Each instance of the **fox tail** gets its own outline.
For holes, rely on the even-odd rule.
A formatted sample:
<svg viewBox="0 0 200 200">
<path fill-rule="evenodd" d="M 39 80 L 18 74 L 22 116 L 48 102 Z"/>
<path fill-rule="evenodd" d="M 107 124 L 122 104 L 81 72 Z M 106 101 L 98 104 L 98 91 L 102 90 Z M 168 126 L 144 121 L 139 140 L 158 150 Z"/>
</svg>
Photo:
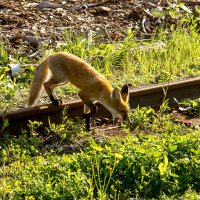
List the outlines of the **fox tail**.
<svg viewBox="0 0 200 200">
<path fill-rule="evenodd" d="M 32 81 L 29 95 L 28 100 L 26 107 L 33 106 L 36 102 L 40 95 L 42 91 L 43 84 L 48 77 L 49 75 L 48 64 L 47 60 L 45 60 L 36 68 L 33 80 Z"/>
</svg>

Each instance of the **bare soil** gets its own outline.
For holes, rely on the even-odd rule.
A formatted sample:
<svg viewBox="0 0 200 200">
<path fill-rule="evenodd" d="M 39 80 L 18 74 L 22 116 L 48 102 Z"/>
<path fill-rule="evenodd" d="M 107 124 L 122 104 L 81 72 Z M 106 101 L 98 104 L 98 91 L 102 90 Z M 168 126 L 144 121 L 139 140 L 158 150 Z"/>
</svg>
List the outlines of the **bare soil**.
<svg viewBox="0 0 200 200">
<path fill-rule="evenodd" d="M 184 124 L 189 127 L 196 129 L 199 129 L 200 127 L 200 117 L 198 113 L 194 112 L 191 113 L 181 112 L 177 109 L 173 109 L 170 114 L 172 119 L 175 123 L 179 123 Z"/>
<path fill-rule="evenodd" d="M 7 51 L 12 55 L 16 53 L 21 56 L 29 56 L 37 51 L 43 46 L 51 48 L 56 46 L 59 42 L 63 42 L 65 39 L 62 32 L 71 31 L 76 35 L 80 35 L 81 33 L 87 37 L 92 35 L 100 35 L 104 42 L 112 40 L 122 40 L 126 35 L 126 31 L 130 28 L 136 31 L 136 36 L 143 38 L 149 38 L 156 28 L 161 25 L 164 26 L 168 24 L 176 24 L 176 19 L 172 19 L 170 16 L 158 17 L 153 16 L 150 11 L 154 9 L 165 11 L 166 1 L 150 0 L 151 1 L 131 0 L 49 0 L 45 1 L 39 0 L 1 0 L 0 5 L 0 37 L 5 42 Z M 193 10 L 195 5 L 191 5 L 186 8 Z"/>
</svg>

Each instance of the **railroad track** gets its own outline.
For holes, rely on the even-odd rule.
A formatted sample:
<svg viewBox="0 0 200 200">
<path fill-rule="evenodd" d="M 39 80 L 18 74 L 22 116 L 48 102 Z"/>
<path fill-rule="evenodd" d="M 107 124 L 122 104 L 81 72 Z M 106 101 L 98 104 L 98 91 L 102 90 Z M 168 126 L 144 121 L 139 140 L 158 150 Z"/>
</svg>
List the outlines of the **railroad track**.
<svg viewBox="0 0 200 200">
<path fill-rule="evenodd" d="M 177 100 L 184 98 L 190 98 L 192 99 L 200 97 L 200 77 L 196 77 L 173 82 L 165 83 L 166 84 L 147 85 L 130 88 L 130 105 L 131 109 L 135 108 L 138 106 L 142 107 L 145 106 L 150 106 L 154 108 L 159 108 L 163 101 L 164 97 L 164 91 L 168 92 L 167 93 L 166 97 L 169 101 L 169 106 L 173 107 L 177 106 L 174 100 L 174 96 Z M 9 120 L 9 125 L 8 129 L 10 134 L 17 134 L 22 129 L 27 129 L 28 120 L 35 121 L 42 121 L 44 125 L 48 125 L 49 118 L 52 123 L 58 124 L 61 123 L 61 119 L 64 108 L 67 108 L 67 114 L 70 118 L 81 117 L 83 113 L 83 103 L 79 100 L 72 101 L 66 101 L 63 105 L 59 106 L 53 106 L 51 104 L 21 109 L 20 109 L 6 113 L 4 116 L 0 112 L 0 128 L 2 123 L 3 119 L 8 118 Z M 110 113 L 105 109 L 102 105 L 98 104 L 99 109 L 97 113 L 94 117 L 98 118 L 111 117 Z"/>
</svg>

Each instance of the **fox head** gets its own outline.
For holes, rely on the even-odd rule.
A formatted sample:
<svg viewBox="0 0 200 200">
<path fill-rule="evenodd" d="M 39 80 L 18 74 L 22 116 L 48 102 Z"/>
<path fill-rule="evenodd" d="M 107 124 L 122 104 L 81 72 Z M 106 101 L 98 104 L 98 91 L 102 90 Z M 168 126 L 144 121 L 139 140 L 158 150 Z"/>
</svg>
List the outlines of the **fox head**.
<svg viewBox="0 0 200 200">
<path fill-rule="evenodd" d="M 119 89 L 116 88 L 115 87 L 111 93 L 110 98 L 111 105 L 110 106 L 110 111 L 112 115 L 114 122 L 118 121 L 119 120 L 123 121 L 125 123 L 129 123 L 130 121 L 128 116 L 129 108 L 129 103 L 128 105 L 129 99 L 129 95 L 128 86 L 126 85 L 124 85 L 121 90 L 120 92 Z"/>
</svg>

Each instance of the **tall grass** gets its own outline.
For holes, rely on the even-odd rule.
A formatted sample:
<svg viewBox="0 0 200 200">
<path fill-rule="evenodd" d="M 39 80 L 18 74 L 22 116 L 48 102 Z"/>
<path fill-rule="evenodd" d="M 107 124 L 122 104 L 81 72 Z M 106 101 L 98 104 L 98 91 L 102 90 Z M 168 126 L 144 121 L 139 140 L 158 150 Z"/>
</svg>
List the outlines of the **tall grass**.
<svg viewBox="0 0 200 200">
<path fill-rule="evenodd" d="M 3 42 L 1 38 L 0 39 L 0 68 L 2 64 L 3 65 L 8 59 L 8 55 L 4 47 L 5 44 Z"/>
<path fill-rule="evenodd" d="M 195 31 L 191 29 L 181 28 L 177 28 L 176 30 L 172 30 L 171 33 L 167 33 L 163 30 L 158 31 L 150 40 L 138 40 L 135 36 L 134 32 L 130 30 L 127 31 L 127 35 L 123 41 L 112 41 L 109 43 L 103 43 L 100 40 L 98 35 L 88 36 L 73 33 L 71 30 L 64 35 L 63 42 L 59 44 L 56 48 L 44 51 L 43 57 L 55 51 L 63 51 L 70 52 L 80 57 L 90 63 L 100 73 L 104 74 L 114 86 L 120 86 L 126 83 L 133 85 L 133 86 L 141 84 L 156 83 L 166 82 L 183 78 L 196 76 L 200 76 L 200 35 Z M 10 82 L 10 77 L 4 76 L 5 72 L 0 67 L 0 76 L 1 82 L 4 86 L 4 92 L 0 87 L 0 93 L 4 94 L 1 99 L 0 103 L 0 107 L 4 108 L 4 96 L 12 96 L 13 100 L 17 106 L 16 102 L 25 102 L 26 96 L 28 93 L 27 83 L 30 82 L 33 73 L 29 73 L 29 70 L 23 74 L 25 82 L 21 81 L 14 81 L 13 86 L 18 89 L 11 95 L 10 90 L 5 90 Z M 74 97 L 78 90 L 69 84 L 60 88 L 56 88 L 58 95 L 65 99 Z M 1 43 L 0 48 L 0 65 L 7 60 L 8 56 Z M 21 90 L 25 94 L 22 99 L 18 98 Z M 48 103 L 48 102 L 45 95 L 43 99 Z M 12 102 L 9 106 L 5 107 L 12 107 Z"/>
<path fill-rule="evenodd" d="M 88 45 L 88 40 L 80 36 L 73 36 L 68 34 L 67 37 L 66 44 L 58 48 L 58 51 L 62 50 L 71 52 L 87 60 L 101 73 L 102 73 L 111 80 L 114 84 L 118 84 L 120 85 L 126 82 L 133 84 L 150 83 L 156 83 L 183 78 L 184 77 L 198 76 L 200 73 L 200 35 L 194 31 L 189 31 L 183 28 L 178 28 L 167 35 L 162 31 L 150 40 L 136 40 L 134 32 L 128 30 L 126 38 L 122 41 L 107 43 L 98 43 L 97 39 L 93 40 L 92 44 Z M 96 59 L 87 59 L 92 56 L 96 56 Z"/>
</svg>

